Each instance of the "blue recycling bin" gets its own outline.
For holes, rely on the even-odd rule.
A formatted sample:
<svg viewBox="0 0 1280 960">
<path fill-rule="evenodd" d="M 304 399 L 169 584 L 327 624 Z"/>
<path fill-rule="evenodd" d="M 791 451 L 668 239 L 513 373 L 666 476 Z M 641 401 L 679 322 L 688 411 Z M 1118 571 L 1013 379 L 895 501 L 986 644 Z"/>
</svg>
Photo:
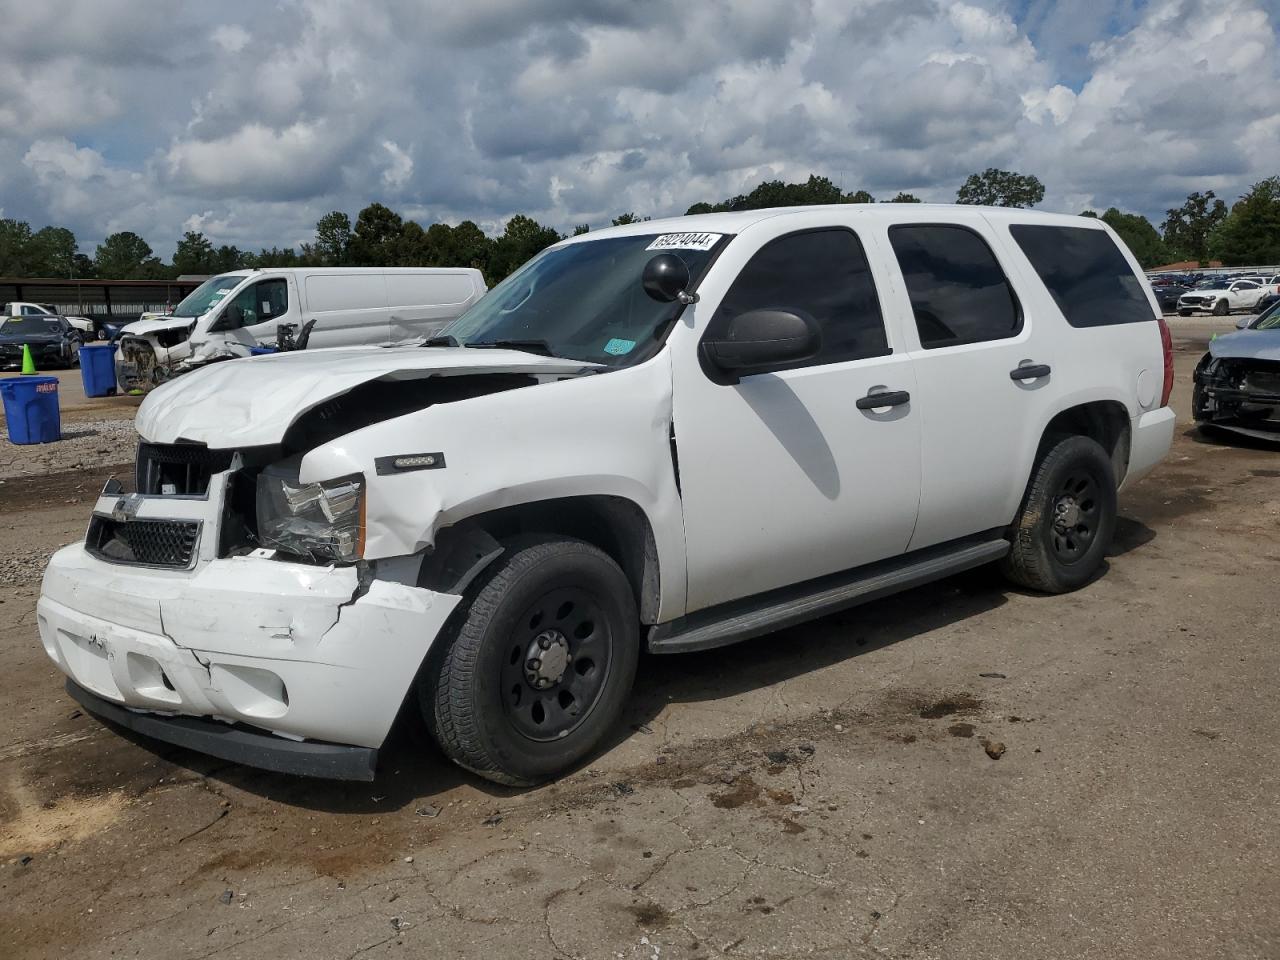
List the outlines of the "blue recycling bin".
<svg viewBox="0 0 1280 960">
<path fill-rule="evenodd" d="M 0 387 L 9 440 L 15 444 L 33 444 L 53 442 L 61 439 L 58 378 L 50 376 L 18 376 L 0 380 Z"/>
<path fill-rule="evenodd" d="M 114 357 L 116 347 L 111 344 L 92 345 L 86 344 L 79 347 L 79 354 L 84 391 L 87 397 L 101 397 L 116 394 L 116 381 Z"/>
</svg>

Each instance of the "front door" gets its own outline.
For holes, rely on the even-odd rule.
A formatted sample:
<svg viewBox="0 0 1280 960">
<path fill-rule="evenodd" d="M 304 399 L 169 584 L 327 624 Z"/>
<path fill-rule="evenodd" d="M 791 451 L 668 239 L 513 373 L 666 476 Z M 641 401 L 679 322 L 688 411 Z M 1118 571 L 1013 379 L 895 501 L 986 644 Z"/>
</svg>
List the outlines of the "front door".
<svg viewBox="0 0 1280 960">
<path fill-rule="evenodd" d="M 689 612 L 900 554 L 906 549 L 916 517 L 920 483 L 920 424 L 909 395 L 916 389 L 912 363 L 887 332 L 873 273 L 859 235 L 844 227 L 818 227 L 751 243 L 745 235 L 731 243 L 703 287 L 703 300 L 693 308 L 692 330 L 674 349 L 673 421 L 685 517 Z M 768 307 L 812 315 L 824 333 L 821 354 L 800 364 L 745 376 L 735 384 L 703 366 L 691 341 L 695 332 L 713 336 L 739 313 Z M 872 392 L 906 393 L 905 403 L 874 407 L 857 403 Z"/>
<path fill-rule="evenodd" d="M 269 277 L 243 287 L 231 301 L 238 311 L 225 311 L 215 331 L 225 335 L 227 340 L 241 343 L 248 347 L 276 345 L 278 324 L 289 321 L 289 313 L 297 314 L 296 308 L 290 309 L 294 299 L 287 277 Z"/>
</svg>

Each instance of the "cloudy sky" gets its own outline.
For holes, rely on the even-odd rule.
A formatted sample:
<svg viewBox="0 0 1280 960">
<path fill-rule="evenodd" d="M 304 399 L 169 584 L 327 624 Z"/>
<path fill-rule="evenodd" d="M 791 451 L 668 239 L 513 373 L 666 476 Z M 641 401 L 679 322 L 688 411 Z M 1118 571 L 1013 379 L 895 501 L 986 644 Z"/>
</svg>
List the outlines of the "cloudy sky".
<svg viewBox="0 0 1280 960">
<path fill-rule="evenodd" d="M 379 200 L 423 222 L 472 218 L 491 231 L 518 211 L 565 230 L 580 222 L 602 225 L 623 209 L 658 216 L 735 194 L 766 178 L 802 179 L 812 171 L 885 199 L 900 190 L 948 202 L 967 173 L 993 166 L 1037 174 L 1048 187 L 1043 208 L 1071 212 L 1114 205 L 1159 219 L 1192 190 L 1212 189 L 1232 201 L 1252 182 L 1280 172 L 1280 0 L 424 0 L 222 0 L 218 4 L 151 0 L 0 0 L 0 215 L 72 227 L 87 253 L 108 232 L 133 229 L 167 258 L 183 229 L 200 229 L 217 243 L 291 246 L 310 238 L 318 215 Z"/>
</svg>

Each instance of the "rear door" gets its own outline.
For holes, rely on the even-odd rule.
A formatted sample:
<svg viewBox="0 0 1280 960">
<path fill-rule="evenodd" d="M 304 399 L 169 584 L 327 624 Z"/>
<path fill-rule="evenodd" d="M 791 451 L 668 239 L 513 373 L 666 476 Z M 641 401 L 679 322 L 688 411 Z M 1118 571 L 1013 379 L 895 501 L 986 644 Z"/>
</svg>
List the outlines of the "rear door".
<svg viewBox="0 0 1280 960">
<path fill-rule="evenodd" d="M 394 342 L 419 337 L 431 337 L 466 310 L 479 296 L 472 273 L 465 271 L 406 271 L 388 271 L 384 276 L 389 314 L 389 341 Z"/>
<path fill-rule="evenodd" d="M 764 236 L 732 240 L 699 289 L 701 301 L 684 315 L 695 327 L 672 349 L 674 437 L 685 517 L 689 612 L 903 553 L 910 537 L 918 502 L 920 423 L 913 400 L 916 383 L 911 362 L 885 326 L 878 289 L 883 278 L 875 275 L 860 236 L 844 225 L 786 231 L 771 223 Z M 733 316 L 752 310 L 770 308 L 810 314 L 823 330 L 823 352 L 806 362 L 744 376 L 734 384 L 701 364 L 696 341 L 723 330 Z M 900 405 L 860 409 L 858 401 L 874 391 L 900 391 L 906 398 Z"/>
<path fill-rule="evenodd" d="M 1032 342 L 1037 319 L 1025 315 L 989 224 L 978 212 L 957 211 L 946 223 L 901 222 L 888 227 L 885 239 L 898 270 L 894 287 L 894 306 L 906 316 L 917 385 L 914 404 L 922 426 L 920 514 L 909 547 L 915 550 L 1002 526 L 1011 521 L 1027 480 L 1020 467 L 1033 425 L 1039 423 L 1051 387 L 1053 356 Z M 1041 376 L 1018 380 L 1010 376 L 1018 367 L 1049 367 Z"/>
</svg>

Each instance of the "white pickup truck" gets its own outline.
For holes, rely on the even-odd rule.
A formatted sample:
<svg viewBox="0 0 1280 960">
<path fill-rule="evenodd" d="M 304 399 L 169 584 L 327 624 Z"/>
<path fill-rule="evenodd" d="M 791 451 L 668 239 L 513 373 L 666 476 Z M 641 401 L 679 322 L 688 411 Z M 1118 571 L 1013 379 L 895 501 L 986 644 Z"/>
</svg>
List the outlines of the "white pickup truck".
<svg viewBox="0 0 1280 960">
<path fill-rule="evenodd" d="M 154 390 L 139 409 L 136 493 L 110 482 L 93 509 L 86 539 L 53 555 L 37 609 L 40 638 L 81 705 L 143 734 L 277 771 L 372 779 L 378 751 L 402 706 L 421 710 L 440 746 L 461 766 L 500 783 L 530 784 L 561 774 L 590 755 L 619 719 L 643 648 L 666 654 L 729 644 L 983 564 L 998 563 L 1014 584 L 1048 593 L 1075 590 L 1100 573 L 1116 520 L 1117 489 L 1144 476 L 1168 452 L 1174 428 L 1170 337 L 1135 260 L 1103 222 L 1020 210 L 885 204 L 758 210 L 637 223 L 565 240 L 538 255 L 423 346 L 306 351 L 213 365 Z"/>
<path fill-rule="evenodd" d="M 92 320 L 86 317 L 61 315 L 52 306 L 31 302 L 15 301 L 0 305 L 0 318 L 13 317 L 52 317 L 63 316 L 72 327 L 84 334 L 90 339 L 96 336 L 96 329 Z"/>
</svg>

